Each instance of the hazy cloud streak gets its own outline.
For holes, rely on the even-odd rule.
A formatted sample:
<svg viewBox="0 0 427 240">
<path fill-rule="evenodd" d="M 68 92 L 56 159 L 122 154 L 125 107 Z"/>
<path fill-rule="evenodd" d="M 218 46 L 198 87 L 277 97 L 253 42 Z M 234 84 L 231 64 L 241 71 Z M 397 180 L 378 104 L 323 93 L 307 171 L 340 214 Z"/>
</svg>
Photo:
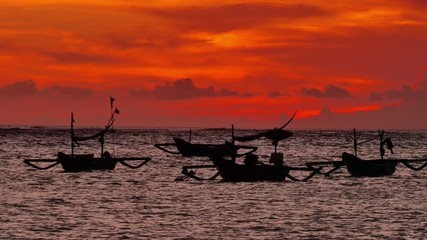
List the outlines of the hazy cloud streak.
<svg viewBox="0 0 427 240">
<path fill-rule="evenodd" d="M 350 94 L 346 89 L 338 87 L 334 85 L 328 85 L 323 89 L 325 90 L 321 90 L 316 88 L 302 88 L 300 93 L 304 96 L 314 97 L 321 98 L 345 98 L 350 96 Z"/>
<path fill-rule="evenodd" d="M 182 100 L 195 99 L 205 97 L 219 97 L 234 96 L 238 96 L 237 92 L 231 90 L 225 89 L 216 90 L 212 85 L 206 88 L 202 88 L 195 86 L 192 79 L 188 78 L 184 78 L 175 81 L 171 83 L 167 83 L 162 86 L 156 86 L 153 90 L 142 89 L 136 90 L 134 89 L 130 90 L 130 95 L 137 97 L 153 97 L 158 99 L 167 100 Z"/>
<path fill-rule="evenodd" d="M 32 80 L 26 80 L 19 82 L 13 83 L 2 88 L 0 88 L 0 98 L 19 98 L 31 96 L 43 97 L 57 99 L 70 99 L 90 97 L 94 91 L 87 88 L 69 87 L 59 86 L 56 85 L 48 87 L 42 89 L 38 89 L 35 82 Z"/>
</svg>

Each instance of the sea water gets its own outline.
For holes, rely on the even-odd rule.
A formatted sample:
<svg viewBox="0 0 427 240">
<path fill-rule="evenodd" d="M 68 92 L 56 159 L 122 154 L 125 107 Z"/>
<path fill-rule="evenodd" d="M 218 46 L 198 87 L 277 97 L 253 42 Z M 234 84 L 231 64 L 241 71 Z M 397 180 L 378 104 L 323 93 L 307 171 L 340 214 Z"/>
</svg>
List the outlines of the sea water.
<svg viewBox="0 0 427 240">
<path fill-rule="evenodd" d="M 239 239 L 427 239 L 427 168 L 420 171 L 412 171 L 399 163 L 394 176 L 374 178 L 353 178 L 344 168 L 328 177 L 316 176 L 307 182 L 293 182 L 288 180 L 283 182 L 229 183 L 222 182 L 220 178 L 212 181 L 199 181 L 182 178 L 181 169 L 183 165 L 210 164 L 206 158 L 186 158 L 167 153 L 155 148 L 152 144 L 172 142 L 172 137 L 189 138 L 188 129 L 117 129 L 116 134 L 107 136 L 106 149 L 118 157 L 133 156 L 151 157 L 152 161 L 135 171 L 119 164 L 114 171 L 100 171 L 76 173 L 64 173 L 60 166 L 47 170 L 36 170 L 22 163 L 24 158 L 55 158 L 58 151 L 70 152 L 70 129 L 32 128 L 0 129 L 0 239 Z M 292 137 L 279 143 L 278 150 L 284 153 L 286 164 L 293 166 L 304 166 L 306 161 L 324 161 L 339 160 L 343 151 L 354 152 L 350 131 L 295 131 Z M 397 158 L 427 158 L 427 131 L 389 131 L 384 136 L 391 137 L 395 146 L 393 156 L 388 152 L 386 157 Z M 229 129 L 193 129 L 191 138 L 193 143 L 221 143 L 232 138 Z M 359 156 L 366 159 L 379 158 L 379 139 L 359 145 Z M 265 163 L 274 149 L 269 140 L 262 139 L 243 144 L 259 146 L 257 153 Z M 76 148 L 76 153 L 94 153 L 99 156 L 99 143 L 88 141 Z M 359 143 L 376 137 L 377 131 L 361 131 Z M 236 130 L 236 135 L 256 134 L 258 130 Z M 78 129 L 78 134 L 93 134 L 97 129 Z M 196 173 L 201 176 L 209 176 L 213 173 L 208 170 Z"/>
</svg>

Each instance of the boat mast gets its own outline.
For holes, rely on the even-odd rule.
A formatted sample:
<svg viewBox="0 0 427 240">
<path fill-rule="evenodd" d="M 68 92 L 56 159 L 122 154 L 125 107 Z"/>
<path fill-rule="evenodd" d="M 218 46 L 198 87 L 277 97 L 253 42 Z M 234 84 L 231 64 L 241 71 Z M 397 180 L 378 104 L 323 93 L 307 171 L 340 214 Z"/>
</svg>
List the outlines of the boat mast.
<svg viewBox="0 0 427 240">
<path fill-rule="evenodd" d="M 101 145 L 101 156 L 100 154 L 101 158 L 105 155 L 103 154 L 104 152 L 104 142 L 105 144 L 104 134 L 103 134 L 99 137 L 99 141 Z"/>
<path fill-rule="evenodd" d="M 231 142 L 234 147 L 235 142 L 234 137 L 234 124 L 232 124 L 232 128 L 231 137 L 232 138 Z"/>
<path fill-rule="evenodd" d="M 357 139 L 356 130 L 354 127 L 353 134 L 353 138 L 354 150 L 354 154 L 357 158 Z"/>
<path fill-rule="evenodd" d="M 378 131 L 379 136 L 380 140 L 380 150 L 381 160 L 385 159 L 384 158 L 385 151 L 383 146 L 385 142 L 383 142 L 383 139 L 384 131 Z"/>
<path fill-rule="evenodd" d="M 114 141 L 115 143 L 114 134 L 114 127 L 115 126 L 111 125 L 112 139 L 113 153 L 113 157 L 115 157 L 115 148 Z M 110 116 L 114 115 L 113 114 L 113 104 L 115 100 L 116 99 L 110 96 Z M 103 150 L 102 148 L 102 153 L 100 154 L 103 154 Z M 103 149 L 103 145 L 102 143 L 102 147 Z"/>
<path fill-rule="evenodd" d="M 233 162 L 237 161 L 236 160 L 237 155 L 237 152 L 239 150 L 235 150 L 237 151 L 235 152 L 234 151 L 235 147 L 234 131 L 234 124 L 232 124 L 231 140 L 232 149 L 231 150 L 232 152 L 231 157 Z M 236 153 L 236 154 L 235 154 L 233 153 Z"/>
<path fill-rule="evenodd" d="M 74 157 L 74 132 L 73 126 L 74 122 L 73 112 L 71 112 L 71 156 Z"/>
<path fill-rule="evenodd" d="M 278 141 L 274 143 L 274 153 L 277 153 L 277 149 Z"/>
</svg>

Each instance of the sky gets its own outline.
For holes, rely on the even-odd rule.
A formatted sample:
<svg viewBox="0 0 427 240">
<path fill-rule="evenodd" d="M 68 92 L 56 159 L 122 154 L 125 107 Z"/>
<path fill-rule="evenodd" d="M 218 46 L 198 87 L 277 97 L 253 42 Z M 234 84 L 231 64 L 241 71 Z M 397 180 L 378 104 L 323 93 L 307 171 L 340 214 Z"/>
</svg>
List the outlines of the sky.
<svg viewBox="0 0 427 240">
<path fill-rule="evenodd" d="M 115 104 L 120 111 L 115 125 L 131 127 L 228 127 L 234 124 L 236 128 L 269 128 L 281 126 L 297 111 L 296 119 L 288 127 L 304 129 L 426 129 L 427 115 L 427 0 L 369 0 L 246 1 L 166 1 L 102 0 L 98 1 L 66 0 L 22 0 L 8 1 L 0 0 L 0 100 L 1 104 L 0 125 L 51 126 L 69 126 L 71 111 L 80 126 L 105 125 L 110 113 L 109 95 L 116 98 Z"/>
</svg>

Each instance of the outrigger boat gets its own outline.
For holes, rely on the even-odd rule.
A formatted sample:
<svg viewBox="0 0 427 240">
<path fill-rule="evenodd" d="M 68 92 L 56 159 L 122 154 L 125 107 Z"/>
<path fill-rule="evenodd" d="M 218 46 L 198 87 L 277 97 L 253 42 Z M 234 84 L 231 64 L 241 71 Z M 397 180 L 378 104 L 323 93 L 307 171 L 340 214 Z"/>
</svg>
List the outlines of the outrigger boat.
<svg viewBox="0 0 427 240">
<path fill-rule="evenodd" d="M 273 164 L 265 164 L 259 161 L 257 155 L 250 153 L 244 155 L 244 164 L 240 164 L 236 162 L 236 156 L 231 155 L 231 159 L 226 159 L 224 155 L 219 151 L 209 156 L 209 159 L 212 161 L 213 165 L 207 165 L 185 166 L 182 169 L 182 173 L 188 177 L 200 180 L 206 180 L 198 177 L 193 169 L 208 168 L 216 168 L 219 172 L 207 180 L 212 180 L 220 175 L 224 181 L 231 182 L 245 182 L 268 181 L 283 181 L 288 178 L 294 181 L 307 181 L 319 172 L 320 168 L 318 169 L 306 167 L 297 167 L 287 166 L 283 164 L 283 153 L 277 152 L 277 146 L 280 140 L 284 140 L 292 136 L 292 132 L 283 130 L 292 120 L 295 116 L 296 112 L 289 121 L 280 128 L 274 128 L 273 130 L 265 131 L 255 135 L 240 137 L 234 137 L 233 140 L 240 141 L 251 141 L 261 137 L 265 137 L 273 141 L 274 151 L 271 155 L 269 162 Z M 291 171 L 306 171 L 311 173 L 308 176 L 302 179 L 298 179 L 290 174 Z"/>
<path fill-rule="evenodd" d="M 111 115 L 109 120 L 104 129 L 97 133 L 90 136 L 80 137 L 82 136 L 75 136 L 74 129 L 74 117 L 72 112 L 71 115 L 71 154 L 66 154 L 62 152 L 58 152 L 57 159 L 25 159 L 23 163 L 40 170 L 46 170 L 60 164 L 65 172 L 77 172 L 99 170 L 111 170 L 115 169 L 117 163 L 120 163 L 125 166 L 134 169 L 140 168 L 152 159 L 148 157 L 117 157 L 113 156 L 107 151 L 104 152 L 105 135 L 112 130 L 115 119 L 115 115 L 120 113 L 116 107 L 113 112 L 113 106 L 114 98 L 110 97 Z M 79 146 L 79 142 L 85 141 L 97 139 L 101 145 L 101 152 L 100 157 L 95 157 L 94 154 L 74 154 L 75 145 Z M 126 162 L 129 161 L 143 161 L 136 165 L 132 165 Z M 50 165 L 42 167 L 35 163 L 51 163 Z"/>
<path fill-rule="evenodd" d="M 155 147 L 166 152 L 171 154 L 180 155 L 184 157 L 207 157 L 214 154 L 220 153 L 223 155 L 235 155 L 242 156 L 246 154 L 251 153 L 257 150 L 257 147 L 249 146 L 238 145 L 234 145 L 232 140 L 232 142 L 226 141 L 222 144 L 200 144 L 191 143 L 191 135 L 192 133 L 190 129 L 189 141 L 187 141 L 181 138 L 173 137 L 174 143 L 170 143 L 154 144 Z M 234 126 L 232 126 L 232 139 L 234 134 Z M 177 151 L 171 150 L 170 147 L 176 147 Z M 239 153 L 239 149 L 245 151 L 244 153 Z"/>
<path fill-rule="evenodd" d="M 317 162 L 307 162 L 306 165 L 310 168 L 314 168 L 314 166 L 332 166 L 331 170 L 320 173 L 327 176 L 334 172 L 342 167 L 346 167 L 349 174 L 354 177 L 375 177 L 390 176 L 395 173 L 396 166 L 400 163 L 417 172 L 427 166 L 427 159 L 384 159 L 385 151 L 384 145 L 393 155 L 393 148 L 394 146 L 390 138 L 384 139 L 384 131 L 379 131 L 378 134 L 380 141 L 380 153 L 381 159 L 371 160 L 363 160 L 357 156 L 357 149 L 359 145 L 373 140 L 373 139 L 359 143 L 357 141 L 360 135 L 358 137 L 355 128 L 353 131 L 354 154 L 343 152 L 341 161 Z M 411 165 L 411 163 L 419 163 L 424 163 L 418 167 Z"/>
<path fill-rule="evenodd" d="M 307 181 L 319 172 L 321 168 L 316 169 L 305 167 L 295 167 L 283 165 L 283 154 L 275 152 L 271 155 L 270 162 L 275 164 L 265 164 L 259 161 L 257 155 L 251 153 L 245 156 L 244 164 L 239 164 L 234 160 L 230 160 L 218 155 L 211 156 L 210 159 L 218 170 L 220 176 L 227 182 L 245 182 L 268 181 L 283 181 L 287 178 L 294 181 Z M 289 173 L 292 171 L 306 171 L 311 173 L 303 179 L 299 179 Z"/>
</svg>

